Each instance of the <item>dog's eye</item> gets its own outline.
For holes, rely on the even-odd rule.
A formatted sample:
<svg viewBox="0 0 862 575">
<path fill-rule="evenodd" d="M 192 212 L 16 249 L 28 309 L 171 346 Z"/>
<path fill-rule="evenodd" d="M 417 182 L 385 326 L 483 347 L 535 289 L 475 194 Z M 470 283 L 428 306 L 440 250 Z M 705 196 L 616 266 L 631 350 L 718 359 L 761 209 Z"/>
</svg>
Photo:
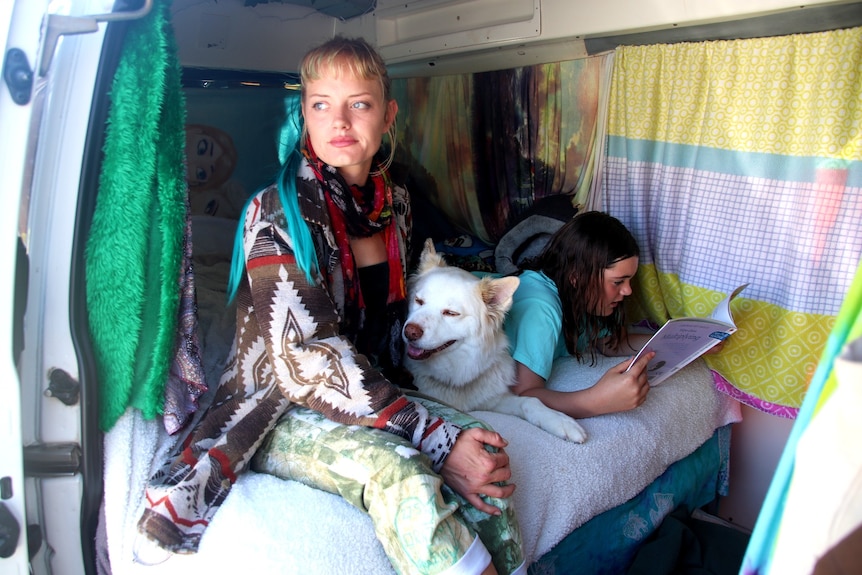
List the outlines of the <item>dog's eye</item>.
<svg viewBox="0 0 862 575">
<path fill-rule="evenodd" d="M 443 315 L 447 316 L 456 317 L 462 315 L 458 312 L 453 310 L 448 309 L 444 309 L 442 313 Z"/>
<path fill-rule="evenodd" d="M 415 303 L 420 306 L 424 305 L 424 300 L 418 297 L 415 297 L 414 300 Z"/>
</svg>

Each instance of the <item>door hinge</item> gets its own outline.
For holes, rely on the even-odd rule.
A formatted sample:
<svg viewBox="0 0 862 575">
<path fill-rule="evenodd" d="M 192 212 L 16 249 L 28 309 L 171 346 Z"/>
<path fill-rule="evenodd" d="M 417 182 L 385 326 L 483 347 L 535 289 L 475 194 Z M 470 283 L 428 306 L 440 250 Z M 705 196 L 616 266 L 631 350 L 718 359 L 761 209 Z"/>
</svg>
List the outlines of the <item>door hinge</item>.
<svg viewBox="0 0 862 575">
<path fill-rule="evenodd" d="M 70 442 L 66 443 L 37 444 L 24 446 L 23 455 L 24 475 L 31 477 L 52 477 L 73 475 L 81 472 L 81 460 L 82 456 L 80 445 Z"/>
</svg>

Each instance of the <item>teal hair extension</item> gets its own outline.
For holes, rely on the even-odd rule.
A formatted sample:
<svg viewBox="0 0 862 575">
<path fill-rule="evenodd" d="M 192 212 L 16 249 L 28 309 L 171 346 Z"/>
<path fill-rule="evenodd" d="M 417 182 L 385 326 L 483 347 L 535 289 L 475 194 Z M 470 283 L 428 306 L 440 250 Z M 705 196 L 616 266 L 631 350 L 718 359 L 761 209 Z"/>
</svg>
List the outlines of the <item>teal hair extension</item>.
<svg viewBox="0 0 862 575">
<path fill-rule="evenodd" d="M 285 111 L 285 120 L 282 126 L 279 134 L 278 149 L 278 159 L 283 166 L 287 161 L 291 153 L 299 150 L 301 141 L 303 125 L 303 120 L 301 112 L 301 97 L 299 92 L 292 92 L 284 99 Z"/>
<path fill-rule="evenodd" d="M 236 295 L 242 276 L 245 271 L 245 262 L 243 244 L 243 230 L 245 222 L 245 215 L 250 204 L 257 194 L 252 194 L 246 201 L 236 228 L 232 251 L 231 264 L 227 287 L 227 300 L 228 304 L 232 303 Z"/>
<path fill-rule="evenodd" d="M 313 241 L 308 227 L 301 214 L 297 197 L 296 178 L 302 157 L 300 146 L 302 134 L 302 119 L 300 105 L 300 97 L 298 93 L 289 95 L 285 100 L 286 118 L 279 135 L 278 149 L 279 159 L 282 165 L 276 180 L 280 200 L 284 209 L 287 231 L 293 242 L 293 249 L 297 264 L 310 283 L 315 283 L 315 278 L 319 271 Z M 228 303 L 233 301 L 245 270 L 245 261 L 243 245 L 243 233 L 244 221 L 240 220 L 235 234 L 230 274 L 228 281 Z"/>
</svg>

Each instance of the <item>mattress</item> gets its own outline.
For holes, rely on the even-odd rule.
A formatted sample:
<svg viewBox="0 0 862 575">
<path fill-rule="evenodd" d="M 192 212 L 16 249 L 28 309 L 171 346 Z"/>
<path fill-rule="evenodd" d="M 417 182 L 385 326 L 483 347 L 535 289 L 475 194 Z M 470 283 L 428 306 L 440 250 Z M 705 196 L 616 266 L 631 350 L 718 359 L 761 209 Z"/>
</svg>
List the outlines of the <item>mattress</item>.
<svg viewBox="0 0 862 575">
<path fill-rule="evenodd" d="M 712 372 L 698 359 L 665 382 L 651 389 L 645 404 L 632 411 L 578 420 L 588 433 L 588 440 L 581 445 L 561 440 L 514 416 L 484 411 L 472 412 L 509 440 L 508 451 L 517 488 L 513 496 L 531 573 L 567 573 L 574 564 L 583 573 L 614 572 L 672 509 L 678 505 L 701 506 L 721 492 L 727 456 L 720 439 L 728 435 L 727 426 L 741 419 L 739 404 L 715 389 Z M 128 573 L 160 575 L 198 571 L 227 572 L 254 569 L 254 573 L 390 575 L 394 572 L 375 537 L 369 517 L 337 496 L 251 470 L 241 475 L 202 538 L 198 554 L 173 556 L 155 566 L 136 562 L 137 522 L 142 512 L 144 487 L 155 462 L 161 462 L 176 438 L 166 435 L 161 421 L 144 421 L 138 412 L 130 409 L 105 437 L 105 516 L 101 528 L 112 535 L 98 545 L 109 558 L 113 575 Z M 195 221 L 196 256 L 195 265 L 201 321 L 203 357 L 210 385 L 215 386 L 233 334 L 233 308 L 226 306 L 224 290 L 234 221 Z M 561 391 L 592 386 L 606 370 L 622 360 L 599 356 L 595 365 L 580 363 L 573 358 L 557 359 L 548 386 Z"/>
</svg>

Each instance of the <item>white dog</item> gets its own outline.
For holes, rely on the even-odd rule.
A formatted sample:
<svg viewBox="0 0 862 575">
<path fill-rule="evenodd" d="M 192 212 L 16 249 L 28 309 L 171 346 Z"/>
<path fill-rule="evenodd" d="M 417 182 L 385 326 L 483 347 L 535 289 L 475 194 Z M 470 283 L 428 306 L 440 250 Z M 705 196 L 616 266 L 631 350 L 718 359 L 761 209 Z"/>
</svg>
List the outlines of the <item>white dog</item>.
<svg viewBox="0 0 862 575">
<path fill-rule="evenodd" d="M 417 272 L 409 278 L 409 311 L 402 333 L 406 346 L 405 364 L 415 378 L 414 382 L 419 391 L 463 411 L 486 410 L 509 414 L 522 418 L 556 436 L 579 444 L 586 439 L 586 432 L 574 419 L 544 405 L 538 398 L 517 396 L 509 389 L 515 379 L 515 363 L 508 349 L 508 340 L 502 327 L 505 316 L 512 304 L 512 296 L 521 281 L 516 277 L 480 278 L 462 269 L 446 265 L 429 238 L 425 243 Z"/>
</svg>

